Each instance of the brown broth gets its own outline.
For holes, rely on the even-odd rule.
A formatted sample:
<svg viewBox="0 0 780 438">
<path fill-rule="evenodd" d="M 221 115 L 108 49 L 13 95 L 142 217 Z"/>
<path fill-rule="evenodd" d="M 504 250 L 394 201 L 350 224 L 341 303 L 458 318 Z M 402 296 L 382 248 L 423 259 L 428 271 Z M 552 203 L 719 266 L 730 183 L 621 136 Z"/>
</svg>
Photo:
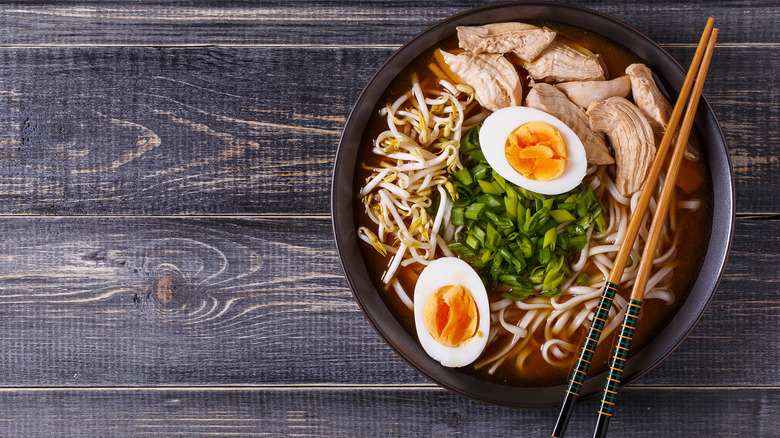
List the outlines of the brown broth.
<svg viewBox="0 0 780 438">
<path fill-rule="evenodd" d="M 698 274 L 704 255 L 712 217 L 712 195 L 711 180 L 694 131 L 691 142 L 700 154 L 701 159 L 695 162 L 684 160 L 686 168 L 680 175 L 679 187 L 703 182 L 694 197 L 677 187 L 676 193 L 678 201 L 696 197 L 702 204 L 696 211 L 682 210 L 677 212 L 678 234 L 686 237 L 677 242 L 676 268 L 670 285 L 675 294 L 675 301 L 671 306 L 660 300 L 648 300 L 644 302 L 631 348 L 633 354 L 655 338 L 674 316 L 684 301 Z M 519 386 L 537 387 L 564 384 L 570 374 L 574 359 L 566 366 L 555 367 L 546 362 L 538 350 L 540 336 L 536 333 L 529 344 L 538 347 L 527 359 L 521 375 L 514 367 L 515 358 L 509 358 L 492 375 L 486 372 L 488 366 L 478 370 L 469 365 L 460 371 L 485 380 Z M 548 27 L 558 32 L 558 38 L 574 42 L 599 55 L 603 61 L 609 79 L 623 75 L 626 66 L 643 60 L 622 46 L 603 37 L 576 27 L 547 21 L 529 20 L 531 24 Z M 434 77 L 427 66 L 432 60 L 434 47 L 421 55 L 394 80 L 385 92 L 376 109 L 362 140 L 359 162 L 371 166 L 379 161 L 371 152 L 372 140 L 386 128 L 386 119 L 378 117 L 378 111 L 409 88 L 411 74 L 417 73 L 422 84 Z M 381 278 L 387 267 L 389 257 L 385 258 L 368 245 L 361 245 L 362 253 L 376 286 L 382 293 L 385 303 L 411 336 L 416 337 L 413 315 L 397 296 L 394 290 L 381 282 Z M 617 335 L 617 329 L 599 344 L 588 374 L 593 375 L 606 370 L 609 353 Z M 411 294 L 420 269 L 401 268 L 398 277 L 405 290 Z M 354 189 L 355 197 L 370 174 L 367 170 L 359 167 Z M 373 229 L 373 224 L 361 210 L 356 212 L 356 224 Z M 581 328 L 568 340 L 578 348 L 584 339 L 586 328 Z M 446 50 L 457 48 L 457 37 L 451 36 L 436 47 Z M 518 66 L 525 93 L 529 89 L 525 72 Z M 632 291 L 624 287 L 617 292 L 627 299 Z"/>
</svg>

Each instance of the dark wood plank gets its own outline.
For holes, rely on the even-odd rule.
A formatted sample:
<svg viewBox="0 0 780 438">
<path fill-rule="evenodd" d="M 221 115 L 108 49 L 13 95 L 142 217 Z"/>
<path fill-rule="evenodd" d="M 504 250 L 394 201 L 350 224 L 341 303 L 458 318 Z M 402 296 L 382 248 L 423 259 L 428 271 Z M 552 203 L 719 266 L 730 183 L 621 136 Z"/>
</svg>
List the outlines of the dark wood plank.
<svg viewBox="0 0 780 438">
<path fill-rule="evenodd" d="M 388 49 L 328 48 L 298 49 L 299 56 L 287 57 L 288 48 L 205 48 L 177 49 L 104 47 L 100 48 L 26 48 L 0 49 L 0 202 L 0 214 L 210 214 L 327 213 L 332 165 L 341 128 L 354 100 L 377 67 L 392 53 Z M 780 106 L 776 98 L 777 80 L 773 72 L 780 70 L 780 51 L 759 47 L 719 47 L 704 90 L 721 123 L 733 159 L 737 190 L 737 211 L 745 213 L 779 213 L 780 163 L 774 150 L 780 139 Z M 691 57 L 692 48 L 673 48 L 672 53 L 686 65 Z"/>
<path fill-rule="evenodd" d="M 424 387 L 401 387 L 367 388 L 362 387 L 310 388 L 280 387 L 276 388 L 225 388 L 85 390 L 53 389 L 0 391 L 4 422 L 0 420 L 0 433 L 4 436 L 66 436 L 71 437 L 110 436 L 345 436 L 378 437 L 396 436 L 423 437 L 460 435 L 501 437 L 548 436 L 558 413 L 553 409 L 527 410 L 499 408 L 468 400 L 439 389 Z M 739 436 L 776 437 L 776 420 L 780 412 L 780 388 L 712 388 L 688 389 L 645 388 L 627 388 L 620 393 L 615 415 L 610 423 L 609 436 L 687 436 L 692 437 Z M 576 437 L 591 436 L 598 404 L 594 401 L 578 405 L 569 425 L 567 436 Z"/>
<path fill-rule="evenodd" d="M 333 3 L 308 1 L 266 2 L 144 2 L 138 5 L 121 2 L 58 2 L 12 3 L 0 7 L 0 42 L 6 45 L 37 44 L 186 45 L 232 44 L 331 45 L 399 45 L 439 20 L 489 2 L 481 1 L 404 1 L 387 2 L 352 1 Z M 709 14 L 716 17 L 723 32 L 720 41 L 724 43 L 777 43 L 780 37 L 775 25 L 780 18 L 780 10 L 774 1 L 749 1 L 718 3 L 680 2 L 669 0 L 650 2 L 634 0 L 618 3 L 605 0 L 587 0 L 576 3 L 614 17 L 629 24 L 663 44 L 695 44 L 701 27 Z"/>
<path fill-rule="evenodd" d="M 158 214 L 221 213 L 230 214 L 327 212 L 332 160 L 345 115 L 370 72 L 366 67 L 364 77 L 345 74 L 324 75 L 321 71 L 345 72 L 362 63 L 362 51 L 307 50 L 300 58 L 286 59 L 280 50 L 105 48 L 101 49 L 12 49 L 0 52 L 0 89 L 0 165 L 2 202 L 11 207 L 4 212 L 30 212 L 49 214 Z"/>
<path fill-rule="evenodd" d="M 780 142 L 780 101 L 776 90 L 780 83 L 773 61 L 761 54 L 762 50 L 755 47 L 733 48 L 717 48 L 713 56 L 713 64 L 709 69 L 704 91 L 704 95 L 712 107 L 722 129 L 730 155 L 736 187 L 736 211 L 740 213 L 760 212 L 765 213 L 778 213 L 778 194 L 780 179 L 780 160 L 776 152 Z M 693 55 L 694 48 L 671 48 L 667 50 L 682 65 L 687 68 Z"/>
<path fill-rule="evenodd" d="M 3 218 L 0 248 L 0 380 L 2 386 L 68 386 L 298 384 L 421 384 L 427 382 L 393 353 L 368 324 L 351 295 L 340 270 L 328 219 L 154 218 Z M 656 385 L 776 385 L 780 360 L 777 293 L 780 234 L 780 220 L 738 220 L 733 250 L 724 280 L 704 318 L 678 350 L 638 383 Z"/>
</svg>

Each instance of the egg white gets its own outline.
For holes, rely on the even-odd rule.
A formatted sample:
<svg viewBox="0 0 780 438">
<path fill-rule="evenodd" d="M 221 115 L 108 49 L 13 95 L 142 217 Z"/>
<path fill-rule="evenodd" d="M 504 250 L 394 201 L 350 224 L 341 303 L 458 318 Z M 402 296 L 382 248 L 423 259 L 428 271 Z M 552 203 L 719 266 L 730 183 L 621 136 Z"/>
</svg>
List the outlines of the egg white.
<svg viewBox="0 0 780 438">
<path fill-rule="evenodd" d="M 517 185 L 533 192 L 546 195 L 554 195 L 567 192 L 578 186 L 584 177 L 587 169 L 587 158 L 581 141 L 569 127 L 557 118 L 545 112 L 530 107 L 514 106 L 500 109 L 486 118 L 479 133 L 479 138 L 482 151 L 488 163 L 499 175 Z M 539 121 L 547 123 L 557 129 L 561 134 L 566 144 L 568 156 L 563 173 L 560 177 L 547 181 L 537 181 L 524 177 L 513 168 L 507 159 L 505 153 L 505 146 L 508 136 L 518 127 L 526 123 Z"/>
<path fill-rule="evenodd" d="M 414 293 L 414 314 L 416 330 L 420 343 L 429 356 L 448 367 L 460 367 L 468 365 L 478 358 L 484 349 L 487 342 L 490 326 L 489 304 L 485 287 L 476 271 L 466 262 L 455 257 L 444 257 L 435 260 L 425 267 L 417 281 Z M 449 285 L 461 285 L 469 291 L 474 299 L 479 317 L 477 331 L 473 338 L 460 346 L 452 347 L 446 346 L 435 340 L 426 327 L 425 323 L 424 306 L 431 294 L 441 287 Z"/>
</svg>

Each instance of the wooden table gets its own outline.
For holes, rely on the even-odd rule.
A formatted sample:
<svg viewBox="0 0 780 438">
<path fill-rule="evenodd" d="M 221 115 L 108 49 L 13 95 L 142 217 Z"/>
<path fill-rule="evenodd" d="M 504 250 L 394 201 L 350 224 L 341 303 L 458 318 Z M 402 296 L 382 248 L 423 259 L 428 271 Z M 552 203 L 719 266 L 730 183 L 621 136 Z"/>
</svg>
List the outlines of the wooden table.
<svg viewBox="0 0 780 438">
<path fill-rule="evenodd" d="M 458 397 L 428 382 L 396 356 L 370 327 L 346 286 L 332 239 L 329 206 L 331 168 L 343 122 L 360 91 L 381 63 L 405 41 L 439 20 L 482 3 L 471 1 L 400 1 L 388 2 L 180 2 L 53 2 L 0 4 L 0 206 L 2 237 L 0 248 L 0 436 L 212 435 L 387 436 L 548 436 L 556 410 L 517 410 L 490 406 Z M 610 436 L 777 436 L 780 411 L 778 298 L 780 227 L 780 148 L 780 7 L 773 1 L 718 2 L 602 1 L 579 2 L 628 23 L 655 40 L 686 66 L 708 14 L 722 31 L 705 90 L 725 133 L 736 177 L 737 222 L 729 266 L 712 304 L 689 338 L 663 364 L 622 392 Z M 597 401 L 579 405 L 566 436 L 591 436 Z"/>
</svg>

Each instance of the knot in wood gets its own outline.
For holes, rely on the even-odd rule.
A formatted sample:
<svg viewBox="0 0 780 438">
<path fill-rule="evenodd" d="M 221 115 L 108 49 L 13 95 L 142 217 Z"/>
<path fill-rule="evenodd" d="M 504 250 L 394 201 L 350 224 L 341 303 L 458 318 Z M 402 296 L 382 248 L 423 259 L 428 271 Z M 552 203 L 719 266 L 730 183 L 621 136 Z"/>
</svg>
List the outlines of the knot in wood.
<svg viewBox="0 0 780 438">
<path fill-rule="evenodd" d="M 153 289 L 154 295 L 159 303 L 162 307 L 177 308 L 187 308 L 186 304 L 189 299 L 194 298 L 189 296 L 192 286 L 189 276 L 181 271 L 179 268 L 171 264 L 162 264 L 157 266 Z"/>
</svg>

